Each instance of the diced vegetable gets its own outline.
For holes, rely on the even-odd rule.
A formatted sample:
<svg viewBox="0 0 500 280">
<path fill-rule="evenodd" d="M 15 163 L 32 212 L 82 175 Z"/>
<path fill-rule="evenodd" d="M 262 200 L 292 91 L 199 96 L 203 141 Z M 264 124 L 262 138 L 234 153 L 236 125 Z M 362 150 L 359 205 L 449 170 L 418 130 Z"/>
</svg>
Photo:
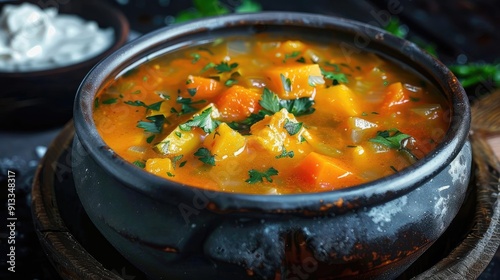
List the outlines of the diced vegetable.
<svg viewBox="0 0 500 280">
<path fill-rule="evenodd" d="M 174 176 L 175 172 L 172 163 L 171 159 L 167 158 L 151 158 L 146 161 L 146 163 L 145 170 L 151 173 L 165 178 L 169 178 Z"/>
<path fill-rule="evenodd" d="M 224 88 L 223 84 L 213 79 L 190 75 L 186 81 L 186 92 L 183 92 L 183 97 L 190 97 L 193 101 L 210 99 L 214 97 L 221 92 Z"/>
<path fill-rule="evenodd" d="M 205 140 L 203 142 L 203 146 L 209 149 L 211 153 L 215 157 L 215 161 L 220 161 L 237 155 L 241 153 L 245 146 L 246 142 L 246 138 L 236 131 L 230 128 L 226 123 L 221 123 L 214 132 L 206 136 Z"/>
<path fill-rule="evenodd" d="M 253 113 L 256 113 L 261 107 L 259 104 L 260 94 L 257 90 L 251 89 L 246 88 L 238 85 L 234 85 L 221 93 L 215 103 L 217 108 L 221 108 L 220 112 L 222 120 L 227 121 L 242 121 Z"/>
<path fill-rule="evenodd" d="M 442 113 L 441 105 L 439 104 L 427 104 L 425 105 L 421 105 L 417 107 L 411 109 L 411 111 L 424 118 L 428 120 L 430 120 L 438 118 Z"/>
<path fill-rule="evenodd" d="M 179 125 L 172 131 L 159 143 L 154 146 L 155 151 L 161 154 L 169 157 L 173 157 L 192 152 L 201 144 L 204 136 L 212 131 L 216 126 L 214 118 L 215 119 L 219 117 L 219 112 L 211 103 L 197 113 L 188 121 Z"/>
<path fill-rule="evenodd" d="M 294 150 L 299 145 L 308 145 L 303 140 L 304 134 L 308 134 L 303 125 L 296 120 L 296 118 L 285 109 L 281 109 L 280 111 L 271 116 L 267 116 L 262 120 L 252 125 L 250 132 L 257 142 L 267 151 L 277 154 L 281 153 L 284 147 L 288 150 Z"/>
<path fill-rule="evenodd" d="M 387 87 L 386 92 L 385 98 L 384 98 L 382 107 L 385 109 L 389 109 L 389 108 L 403 104 L 404 104 L 410 101 L 410 97 L 408 93 L 404 88 L 401 82 L 397 82 L 392 84 Z"/>
<path fill-rule="evenodd" d="M 281 99 L 292 99 L 304 97 L 310 97 L 314 95 L 316 91 L 316 85 L 324 83 L 324 80 L 322 83 L 317 81 L 323 80 L 320 68 L 317 64 L 311 64 L 305 65 L 298 64 L 300 65 L 294 65 L 279 67 L 274 67 L 267 70 L 264 73 L 268 81 L 268 88 L 277 94 Z M 318 82 L 311 84 L 311 77 Z"/>
<path fill-rule="evenodd" d="M 358 116 L 362 114 L 362 109 L 360 106 L 361 103 L 355 93 L 350 90 L 347 86 L 343 84 L 332 86 L 321 91 L 317 94 L 315 98 L 316 102 L 316 109 L 317 111 L 331 116 L 335 119 L 340 119 L 344 116 Z"/>
<path fill-rule="evenodd" d="M 368 121 L 362 118 L 356 117 L 349 117 L 347 121 L 347 127 L 349 132 L 350 132 L 352 143 L 357 144 L 368 139 L 368 137 L 372 135 L 377 129 L 378 125 L 374 123 Z"/>
<path fill-rule="evenodd" d="M 312 152 L 303 159 L 298 165 L 295 170 L 295 173 L 298 179 L 302 184 L 303 191 L 310 191 L 312 187 L 317 190 L 332 190 L 339 189 L 358 184 L 364 180 L 357 175 L 357 171 L 350 167 L 345 163 L 339 160 L 313 152 Z"/>
</svg>

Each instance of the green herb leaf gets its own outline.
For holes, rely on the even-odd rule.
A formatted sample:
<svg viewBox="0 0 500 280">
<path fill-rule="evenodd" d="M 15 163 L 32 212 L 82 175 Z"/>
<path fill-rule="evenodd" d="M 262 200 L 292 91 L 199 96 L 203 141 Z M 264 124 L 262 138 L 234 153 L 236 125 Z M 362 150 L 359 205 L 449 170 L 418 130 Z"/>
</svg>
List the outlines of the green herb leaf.
<svg viewBox="0 0 500 280">
<path fill-rule="evenodd" d="M 389 129 L 391 130 L 378 131 L 376 136 L 375 138 L 371 138 L 369 141 L 374 143 L 378 143 L 393 149 L 397 149 L 399 150 L 403 148 L 403 146 L 402 142 L 406 139 L 410 138 L 411 136 L 403 133 L 396 129 Z"/>
<path fill-rule="evenodd" d="M 213 107 L 209 107 L 203 111 L 198 115 L 195 116 L 190 120 L 183 124 L 179 125 L 180 130 L 189 131 L 193 127 L 199 127 L 204 130 L 203 131 L 207 133 L 211 133 L 213 131 L 219 126 L 220 122 L 220 121 L 216 120 L 211 117 L 211 112 L 212 114 Z"/>
<path fill-rule="evenodd" d="M 348 81 L 347 76 L 343 73 L 337 73 L 335 72 L 327 71 L 320 67 L 322 75 L 324 76 L 324 79 L 332 80 L 332 81 L 334 85 L 341 83 L 348 83 Z"/>
<path fill-rule="evenodd" d="M 217 73 L 230 72 L 239 65 L 237 64 L 239 63 L 233 63 L 229 65 L 227 62 L 221 62 L 221 63 L 214 66 L 214 70 L 215 69 L 219 72 Z"/>
<path fill-rule="evenodd" d="M 289 134 L 291 137 L 299 132 L 303 125 L 303 123 L 301 122 L 293 122 L 288 119 L 285 119 L 285 122 L 284 127 L 285 129 Z"/>
<path fill-rule="evenodd" d="M 165 122 L 165 116 L 161 114 L 162 115 L 156 115 L 145 117 L 151 122 L 143 121 L 139 121 L 137 125 L 138 128 L 142 128 L 147 132 L 158 134 L 156 133 L 161 133 L 163 126 Z"/>
<path fill-rule="evenodd" d="M 238 81 L 235 79 L 228 79 L 224 84 L 229 87 L 237 83 Z"/>
<path fill-rule="evenodd" d="M 280 74 L 280 76 L 282 83 L 283 87 L 286 92 L 290 92 L 292 90 L 291 87 L 291 80 L 283 75 L 284 74 Z"/>
<path fill-rule="evenodd" d="M 124 103 L 128 105 L 139 107 L 144 107 L 147 109 L 153 110 L 155 111 L 159 111 L 161 107 L 162 101 L 157 102 L 150 105 L 146 105 L 144 102 L 137 100 L 135 101 L 125 101 Z"/>
<path fill-rule="evenodd" d="M 201 147 L 203 148 L 198 149 L 194 154 L 199 160 L 206 164 L 213 166 L 215 166 L 215 159 L 214 157 L 207 148 Z"/>
<path fill-rule="evenodd" d="M 176 169 L 177 162 L 183 158 L 183 155 L 178 155 L 174 157 L 171 160 L 173 168 L 174 169 Z"/>
<path fill-rule="evenodd" d="M 118 98 L 110 98 L 106 100 L 104 100 L 103 99 L 102 104 L 107 104 L 105 105 L 114 104 L 117 102 Z"/>
<path fill-rule="evenodd" d="M 201 57 L 201 55 L 197 53 L 192 53 L 189 55 L 193 58 L 191 62 L 193 63 L 191 64 L 196 64 L 196 62 L 198 62 Z"/>
<path fill-rule="evenodd" d="M 99 106 L 99 98 L 97 98 L 99 97 L 95 98 L 94 103 L 94 109 L 97 109 Z"/>
<path fill-rule="evenodd" d="M 269 169 L 263 172 L 258 171 L 254 169 L 252 169 L 248 171 L 249 177 L 245 182 L 252 184 L 260 182 L 263 182 L 264 177 L 268 182 L 273 182 L 273 179 L 270 177 L 273 176 L 278 175 L 278 171 L 272 167 L 269 168 Z"/>
<path fill-rule="evenodd" d="M 152 135 L 146 138 L 146 142 L 149 144 L 153 141 L 156 135 Z"/>
<path fill-rule="evenodd" d="M 294 151 L 287 151 L 284 145 L 282 148 L 281 154 L 276 156 L 275 158 L 277 159 L 289 157 L 289 158 L 293 158 L 294 156 Z"/>
<path fill-rule="evenodd" d="M 278 96 L 267 88 L 264 88 L 262 96 L 262 98 L 259 102 L 260 105 L 265 109 L 271 112 L 271 113 L 275 113 L 279 111 L 280 109 L 280 100 Z"/>
<path fill-rule="evenodd" d="M 144 161 L 137 160 L 133 162 L 134 165 L 140 168 L 144 169 L 146 165 Z"/>
<path fill-rule="evenodd" d="M 285 63 L 287 59 L 291 58 L 295 58 L 299 56 L 302 53 L 299 51 L 293 51 L 293 52 L 289 54 L 285 54 L 285 58 L 283 59 L 283 63 Z"/>
</svg>

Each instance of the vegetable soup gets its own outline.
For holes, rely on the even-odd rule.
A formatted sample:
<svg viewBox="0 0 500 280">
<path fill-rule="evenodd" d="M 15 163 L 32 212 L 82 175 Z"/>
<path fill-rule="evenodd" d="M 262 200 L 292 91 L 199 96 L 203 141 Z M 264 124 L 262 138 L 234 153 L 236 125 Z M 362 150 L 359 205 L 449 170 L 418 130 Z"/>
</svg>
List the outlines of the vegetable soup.
<svg viewBox="0 0 500 280">
<path fill-rule="evenodd" d="M 148 61 L 118 77 L 99 92 L 94 101 L 94 119 L 99 133 L 109 147 L 126 160 L 140 168 L 164 178 L 184 184 L 219 191 L 244 193 L 277 194 L 330 191 L 357 185 L 384 177 L 398 172 L 422 158 L 437 146 L 444 136 L 449 125 L 448 107 L 445 98 L 429 83 L 417 74 L 374 53 L 360 52 L 347 53 L 337 44 L 264 36 L 255 36 L 251 38 L 230 38 L 184 48 Z"/>
</svg>

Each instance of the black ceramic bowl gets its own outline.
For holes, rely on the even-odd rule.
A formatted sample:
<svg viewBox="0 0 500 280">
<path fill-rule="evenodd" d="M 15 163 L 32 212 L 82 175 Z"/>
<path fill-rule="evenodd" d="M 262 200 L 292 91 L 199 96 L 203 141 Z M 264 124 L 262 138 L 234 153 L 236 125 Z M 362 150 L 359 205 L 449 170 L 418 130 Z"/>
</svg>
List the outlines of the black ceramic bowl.
<svg viewBox="0 0 500 280">
<path fill-rule="evenodd" d="M 308 14 L 267 12 L 256 14 L 241 14 L 203 20 L 162 29 L 146 35 L 122 48 L 97 65 L 84 80 L 77 94 L 74 111 L 76 135 L 72 153 L 75 184 L 81 201 L 89 216 L 101 232 L 125 257 L 151 277 L 157 279 L 314 279 L 352 278 L 388 279 L 396 277 L 421 255 L 445 230 L 463 202 L 471 170 L 471 150 L 467 138 L 470 120 L 468 100 L 457 80 L 445 66 L 412 44 L 373 27 L 340 18 Z M 275 196 L 271 195 L 254 195 L 208 191 L 172 182 L 148 173 L 126 162 L 112 151 L 99 136 L 92 118 L 93 103 L 96 93 L 126 68 L 146 61 L 164 52 L 201 41 L 238 34 L 251 36 L 256 33 L 283 34 L 309 38 L 330 36 L 351 50 L 364 49 L 378 53 L 420 73 L 440 90 L 449 102 L 451 125 L 442 143 L 426 157 L 401 172 L 373 182 L 341 190 L 317 193 Z"/>
<path fill-rule="evenodd" d="M 0 129 L 31 129 L 64 124 L 72 117 L 73 103 L 78 87 L 85 76 L 97 62 L 115 51 L 127 41 L 129 30 L 128 21 L 121 11 L 102 1 L 92 0 L 88 1 L 27 1 L 40 6 L 41 8 L 56 7 L 60 14 L 68 14 L 77 15 L 86 20 L 96 21 L 101 28 L 113 27 L 114 31 L 114 41 L 108 49 L 98 55 L 81 62 L 66 66 L 44 70 L 21 72 L 0 72 L 0 111 Z M 0 9 L 7 4 L 0 4 Z M 6 3 L 10 4 L 19 5 L 19 3 Z"/>
</svg>

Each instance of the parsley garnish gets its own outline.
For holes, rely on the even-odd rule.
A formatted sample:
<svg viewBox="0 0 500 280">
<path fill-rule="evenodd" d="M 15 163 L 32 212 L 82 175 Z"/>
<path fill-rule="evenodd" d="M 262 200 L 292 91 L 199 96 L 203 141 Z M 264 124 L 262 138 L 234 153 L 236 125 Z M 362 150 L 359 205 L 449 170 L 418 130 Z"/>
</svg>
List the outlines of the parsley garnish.
<svg viewBox="0 0 500 280">
<path fill-rule="evenodd" d="M 134 165 L 140 168 L 144 169 L 146 165 L 144 161 L 137 160 L 133 162 Z"/>
<path fill-rule="evenodd" d="M 240 122 L 232 122 L 227 124 L 234 129 L 240 131 L 246 129 L 255 123 L 263 119 L 267 115 L 272 115 L 278 112 L 284 108 L 290 113 L 296 116 L 300 116 L 310 114 L 316 110 L 312 106 L 314 105 L 314 101 L 311 99 L 306 97 L 289 100 L 281 100 L 275 93 L 268 89 L 264 88 L 259 104 L 264 108 L 256 113 L 252 113 L 248 118 Z"/>
<path fill-rule="evenodd" d="M 99 97 L 95 98 L 94 103 L 94 107 L 96 110 L 99 106 L 99 98 L 97 98 Z"/>
<path fill-rule="evenodd" d="M 174 174 L 170 172 L 165 173 L 170 177 L 175 177 L 175 174 Z"/>
<path fill-rule="evenodd" d="M 166 119 L 164 115 L 154 115 L 152 116 L 145 117 L 152 122 L 143 121 L 139 121 L 137 125 L 137 127 L 144 129 L 146 132 L 155 133 L 161 133 L 164 124 Z"/>
<path fill-rule="evenodd" d="M 176 156 L 171 159 L 172 163 L 173 169 L 176 169 L 176 165 L 179 160 L 183 158 L 183 155 L 180 155 Z"/>
<path fill-rule="evenodd" d="M 286 92 L 290 92 L 292 90 L 291 87 L 291 80 L 283 75 L 284 74 L 280 74 L 280 76 L 282 83 L 283 87 Z"/>
<path fill-rule="evenodd" d="M 237 64 L 239 63 L 233 63 L 229 65 L 227 62 L 221 62 L 221 63 L 214 66 L 214 69 L 218 71 L 218 73 L 229 72 L 230 72 L 239 65 Z"/>
<path fill-rule="evenodd" d="M 285 59 L 284 57 L 283 63 L 285 63 L 287 59 L 292 58 L 298 57 L 301 53 L 300 51 L 293 51 L 293 52 L 289 54 L 285 54 Z"/>
<path fill-rule="evenodd" d="M 325 79 L 328 79 L 333 81 L 331 82 L 335 85 L 336 85 L 340 83 L 348 83 L 348 81 L 347 76 L 343 73 L 338 73 L 324 70 L 324 69 L 320 67 L 322 75 L 323 75 Z"/>
<path fill-rule="evenodd" d="M 149 144 L 153 141 L 156 135 L 152 135 L 146 138 L 146 142 Z"/>
<path fill-rule="evenodd" d="M 228 79 L 224 84 L 229 87 L 238 82 L 236 79 Z"/>
<path fill-rule="evenodd" d="M 196 95 L 197 91 L 197 88 L 188 88 L 187 90 L 190 96 L 192 96 L 192 97 Z"/>
<path fill-rule="evenodd" d="M 296 60 L 296 62 L 303 63 L 307 62 L 306 61 L 304 57 L 300 57 L 300 58 Z"/>
<path fill-rule="evenodd" d="M 199 160 L 206 164 L 213 166 L 215 166 L 215 159 L 214 157 L 207 148 L 202 147 L 195 152 L 194 155 L 198 157 Z"/>
<path fill-rule="evenodd" d="M 107 105 L 116 103 L 118 99 L 116 98 L 110 98 L 101 102 L 103 103 L 101 104 L 107 104 Z"/>
<path fill-rule="evenodd" d="M 171 108 L 171 112 L 174 113 L 174 112 L 180 114 L 185 114 L 197 111 L 199 109 L 197 109 L 191 105 L 193 105 L 198 104 L 206 102 L 205 100 L 200 100 L 193 102 L 191 98 L 184 98 L 180 96 L 179 96 L 176 101 L 177 103 L 181 104 L 181 111 L 179 112 L 173 108 Z"/>
<path fill-rule="evenodd" d="M 138 101 L 125 101 L 124 103 L 128 105 L 139 107 L 145 107 L 145 108 L 150 110 L 159 111 L 161 107 L 161 105 L 163 101 L 161 101 L 148 105 L 141 101 L 136 100 Z"/>
<path fill-rule="evenodd" d="M 245 182 L 252 184 L 260 182 L 263 182 L 264 177 L 268 182 L 273 182 L 273 179 L 270 177 L 273 176 L 278 175 L 278 171 L 272 167 L 269 168 L 269 169 L 263 172 L 260 172 L 254 169 L 252 169 L 248 171 L 249 177 Z"/>
<path fill-rule="evenodd" d="M 287 151 L 284 145 L 282 148 L 281 154 L 274 157 L 277 159 L 289 157 L 289 158 L 293 158 L 294 156 L 294 151 Z"/>
<path fill-rule="evenodd" d="M 194 64 L 199 61 L 199 59 L 202 57 L 197 53 L 192 53 L 189 55 L 193 58 L 191 62 L 193 63 L 191 64 Z"/>
<path fill-rule="evenodd" d="M 403 141 L 411 137 L 410 135 L 406 134 L 403 133 L 396 129 L 389 129 L 391 130 L 378 131 L 376 137 L 369 140 L 371 142 L 378 143 L 393 149 L 397 149 L 400 150 L 404 148 Z"/>
<path fill-rule="evenodd" d="M 301 122 L 293 122 L 288 119 L 285 119 L 285 123 L 284 126 L 285 130 L 289 133 L 290 136 L 292 136 L 298 133 L 304 124 Z"/>
<path fill-rule="evenodd" d="M 194 116 L 192 119 L 180 125 L 179 124 L 179 128 L 184 131 L 189 131 L 193 127 L 199 127 L 204 130 L 203 131 L 207 133 L 211 133 L 213 131 L 219 126 L 220 122 L 220 121 L 216 120 L 211 117 L 211 112 L 212 114 L 213 107 L 209 107 L 203 111 L 198 115 Z"/>
</svg>

